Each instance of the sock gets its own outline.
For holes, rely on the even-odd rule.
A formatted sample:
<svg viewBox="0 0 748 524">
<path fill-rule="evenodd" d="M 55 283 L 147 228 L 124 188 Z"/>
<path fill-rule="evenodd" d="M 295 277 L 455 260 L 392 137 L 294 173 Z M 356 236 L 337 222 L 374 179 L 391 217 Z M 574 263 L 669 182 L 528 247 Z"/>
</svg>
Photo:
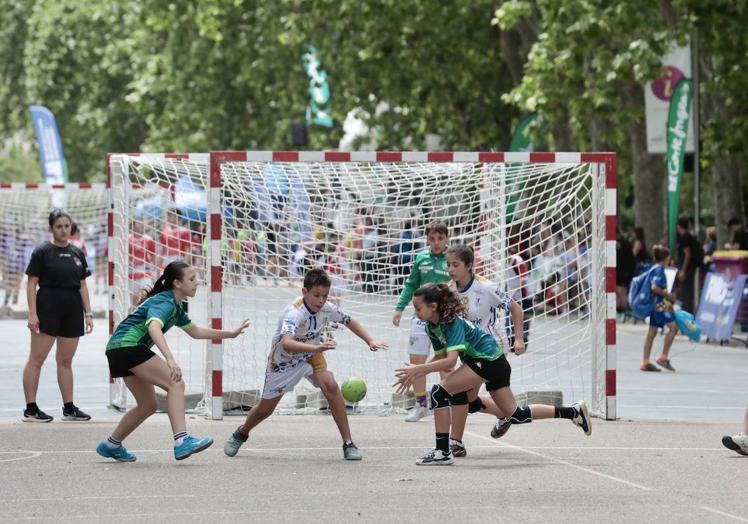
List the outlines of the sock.
<svg viewBox="0 0 748 524">
<path fill-rule="evenodd" d="M 573 419 L 577 414 L 575 407 L 556 407 L 554 417 L 555 418 Z"/>
<path fill-rule="evenodd" d="M 174 445 L 177 446 L 181 445 L 183 443 L 184 439 L 187 435 L 187 432 L 180 432 L 175 434 L 174 435 Z"/>
<path fill-rule="evenodd" d="M 450 437 L 450 441 L 456 442 L 457 443 L 462 444 L 462 442 L 461 440 L 456 438 Z"/>
<path fill-rule="evenodd" d="M 120 441 L 113 438 L 115 437 L 109 436 L 105 442 L 106 446 L 110 449 L 115 449 L 122 446 L 122 442 Z"/>
<path fill-rule="evenodd" d="M 65 404 L 64 402 L 63 409 L 64 411 L 69 412 L 73 411 L 74 407 L 74 406 L 73 402 L 66 402 Z"/>
<path fill-rule="evenodd" d="M 532 422 L 532 415 L 531 410 L 529 406 L 519 407 L 518 405 L 513 414 L 507 419 L 512 423 L 521 424 L 528 423 Z"/>
<path fill-rule="evenodd" d="M 234 431 L 233 437 L 242 442 L 246 441 L 248 437 L 248 434 L 246 435 L 242 433 L 240 428 L 236 428 L 238 429 Z"/>
<path fill-rule="evenodd" d="M 449 453 L 449 433 L 436 433 L 436 449 L 441 450 L 444 454 Z"/>
<path fill-rule="evenodd" d="M 426 392 L 422 392 L 424 393 L 416 393 L 416 400 L 418 405 L 423 407 L 427 407 L 427 397 Z"/>
<path fill-rule="evenodd" d="M 30 402 L 32 403 L 27 403 L 27 405 L 26 410 L 30 412 L 31 413 L 35 413 L 39 411 L 37 404 L 34 402 Z"/>
<path fill-rule="evenodd" d="M 344 441 L 344 446 L 349 446 L 353 444 L 352 440 L 348 440 Z"/>
</svg>

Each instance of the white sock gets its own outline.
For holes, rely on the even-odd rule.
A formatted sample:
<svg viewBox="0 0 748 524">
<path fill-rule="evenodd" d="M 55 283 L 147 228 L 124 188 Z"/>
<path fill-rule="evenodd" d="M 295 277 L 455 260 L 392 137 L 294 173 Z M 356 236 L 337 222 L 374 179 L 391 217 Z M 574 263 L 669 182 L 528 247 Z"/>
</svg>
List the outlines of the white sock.
<svg viewBox="0 0 748 524">
<path fill-rule="evenodd" d="M 180 445 L 183 443 L 184 439 L 187 435 L 187 433 L 185 432 L 181 432 L 174 435 L 174 443 L 175 447 Z"/>
<path fill-rule="evenodd" d="M 109 436 L 105 442 L 106 446 L 110 449 L 115 449 L 121 447 L 122 443 L 111 436 Z"/>
</svg>

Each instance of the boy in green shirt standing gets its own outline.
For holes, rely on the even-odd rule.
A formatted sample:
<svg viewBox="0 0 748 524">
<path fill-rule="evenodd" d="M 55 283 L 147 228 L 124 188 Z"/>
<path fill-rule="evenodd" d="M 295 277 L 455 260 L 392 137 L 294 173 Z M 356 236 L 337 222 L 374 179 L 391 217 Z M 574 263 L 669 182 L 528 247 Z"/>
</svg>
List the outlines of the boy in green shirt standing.
<svg viewBox="0 0 748 524">
<path fill-rule="evenodd" d="M 445 254 L 449 238 L 447 225 L 441 221 L 435 221 L 427 226 L 425 232 L 429 249 L 417 255 L 412 269 L 406 281 L 402 292 L 396 305 L 392 320 L 394 326 L 399 326 L 403 311 L 410 302 L 414 292 L 425 284 L 432 283 L 436 284 L 449 280 Z M 430 347 L 430 341 L 425 329 L 426 324 L 415 315 L 411 318 L 411 326 L 408 349 L 410 364 L 422 364 L 426 362 Z M 406 416 L 405 420 L 409 422 L 415 422 L 428 415 L 429 411 L 427 403 L 426 376 L 424 375 L 414 380 L 413 387 L 418 404 Z"/>
</svg>

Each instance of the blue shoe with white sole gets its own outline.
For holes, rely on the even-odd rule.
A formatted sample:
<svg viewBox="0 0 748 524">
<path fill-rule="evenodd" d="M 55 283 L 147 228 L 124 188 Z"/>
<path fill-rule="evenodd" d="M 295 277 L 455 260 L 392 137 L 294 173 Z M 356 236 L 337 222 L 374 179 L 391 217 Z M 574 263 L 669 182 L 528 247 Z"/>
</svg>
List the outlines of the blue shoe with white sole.
<svg viewBox="0 0 748 524">
<path fill-rule="evenodd" d="M 113 449 L 108 446 L 105 441 L 101 441 L 95 451 L 102 457 L 115 459 L 120 462 L 132 462 L 136 461 L 136 456 L 128 451 L 123 445 Z"/>
<path fill-rule="evenodd" d="M 207 438 L 198 439 L 188 435 L 184 437 L 182 444 L 174 447 L 175 460 L 184 460 L 193 454 L 198 453 L 210 447 L 213 443 L 213 439 Z"/>
</svg>

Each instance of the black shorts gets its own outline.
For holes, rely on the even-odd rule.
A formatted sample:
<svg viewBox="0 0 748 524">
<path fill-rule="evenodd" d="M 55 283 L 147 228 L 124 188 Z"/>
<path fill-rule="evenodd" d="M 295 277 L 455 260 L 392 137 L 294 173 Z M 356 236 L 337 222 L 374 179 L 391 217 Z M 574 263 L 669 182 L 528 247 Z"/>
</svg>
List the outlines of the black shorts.
<svg viewBox="0 0 748 524">
<path fill-rule="evenodd" d="M 106 353 L 109 365 L 110 375 L 112 378 L 125 377 L 135 375 L 129 370 L 157 355 L 144 345 L 136 346 L 124 347 L 107 350 Z"/>
<path fill-rule="evenodd" d="M 39 320 L 39 328 L 41 332 L 51 336 L 75 338 L 83 336 L 85 331 L 84 322 L 84 313 L 82 299 L 79 289 L 50 288 L 44 287 L 37 291 L 36 299 L 37 313 Z"/>
<path fill-rule="evenodd" d="M 510 386 L 511 367 L 504 354 L 494 361 L 479 359 L 468 356 L 462 357 L 463 364 L 468 365 L 476 374 L 486 380 L 486 390 L 491 391 Z"/>
</svg>

